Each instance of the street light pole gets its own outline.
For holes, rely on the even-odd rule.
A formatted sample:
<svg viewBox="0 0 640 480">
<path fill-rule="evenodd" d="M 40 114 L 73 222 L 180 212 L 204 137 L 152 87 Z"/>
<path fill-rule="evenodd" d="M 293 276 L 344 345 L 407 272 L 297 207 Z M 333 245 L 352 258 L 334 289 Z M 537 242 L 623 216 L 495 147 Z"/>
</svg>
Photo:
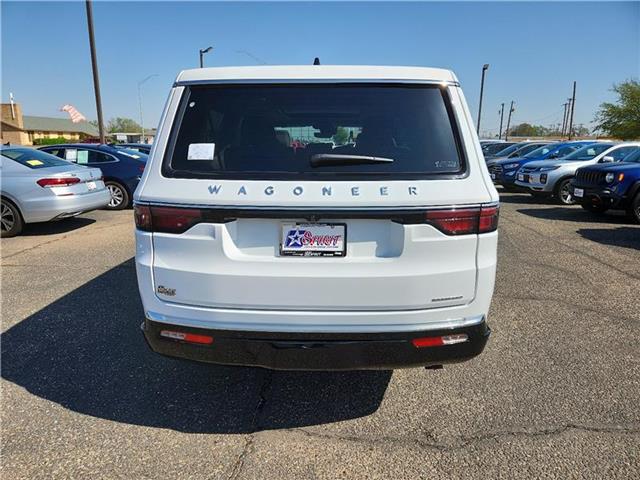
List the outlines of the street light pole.
<svg viewBox="0 0 640 480">
<path fill-rule="evenodd" d="M 100 143 L 106 143 L 105 138 L 104 126 L 100 91 L 98 67 L 97 66 L 97 58 L 95 46 L 92 9 L 92 4 L 91 0 L 86 0 L 86 6 L 88 29 L 90 47 L 95 96 Z"/>
<path fill-rule="evenodd" d="M 576 81 L 574 81 L 573 84 L 573 91 L 570 106 L 571 111 L 570 111 L 568 136 L 568 140 L 572 140 L 573 128 L 573 123 L 575 106 L 576 88 Z"/>
<path fill-rule="evenodd" d="M 140 143 L 146 143 L 144 140 L 145 133 L 143 117 L 142 99 L 141 90 L 141 86 L 150 79 L 159 75 L 153 74 L 148 76 L 142 80 L 138 82 L 138 93 L 139 105 L 140 117 L 141 135 L 141 139 Z"/>
<path fill-rule="evenodd" d="M 199 54 L 200 68 L 203 68 L 203 57 L 205 53 L 207 53 L 213 49 L 212 45 L 211 47 L 210 45 L 208 48 L 202 49 L 199 50 Z"/>
<path fill-rule="evenodd" d="M 484 84 L 485 78 L 485 74 L 489 67 L 489 64 L 484 64 L 482 68 L 481 83 L 480 94 L 479 105 L 477 125 L 477 132 L 479 136 L 480 128 L 481 116 L 483 96 Z"/>
<path fill-rule="evenodd" d="M 499 136 L 499 140 L 501 139 L 502 135 L 503 118 L 504 114 L 504 103 L 505 102 L 501 103 L 500 119 Z"/>
<path fill-rule="evenodd" d="M 505 141 L 509 140 L 508 139 L 508 134 L 510 126 L 511 117 L 512 113 L 515 109 L 513 108 L 514 102 L 512 99 L 510 106 L 508 114 L 508 119 L 506 128 L 505 133 Z"/>
</svg>

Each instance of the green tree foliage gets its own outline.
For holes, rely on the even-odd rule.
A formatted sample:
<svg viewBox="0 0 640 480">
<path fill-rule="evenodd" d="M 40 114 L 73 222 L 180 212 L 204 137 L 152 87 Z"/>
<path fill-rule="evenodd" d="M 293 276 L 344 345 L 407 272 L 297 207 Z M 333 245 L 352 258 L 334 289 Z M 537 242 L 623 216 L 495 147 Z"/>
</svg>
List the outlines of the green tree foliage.
<svg viewBox="0 0 640 480">
<path fill-rule="evenodd" d="M 337 127 L 336 133 L 334 134 L 332 138 L 335 144 L 338 145 L 342 145 L 346 143 L 347 143 L 349 137 L 349 133 L 346 128 L 342 127 Z"/>
<path fill-rule="evenodd" d="M 110 133 L 130 133 L 134 132 L 136 133 L 141 131 L 141 128 L 139 124 L 133 120 L 128 118 L 117 117 L 109 120 L 107 124 L 107 131 Z"/>
<path fill-rule="evenodd" d="M 546 128 L 541 126 L 533 125 L 526 123 L 522 123 L 511 128 L 510 127 L 509 135 L 514 136 L 524 137 L 533 136 L 542 136 L 546 134 Z"/>
<path fill-rule="evenodd" d="M 640 138 L 640 82 L 637 80 L 629 80 L 614 85 L 612 91 L 616 93 L 618 97 L 615 103 L 611 103 L 605 102 L 600 105 L 600 109 L 596 115 L 597 128 L 608 135 L 625 140 Z"/>
</svg>

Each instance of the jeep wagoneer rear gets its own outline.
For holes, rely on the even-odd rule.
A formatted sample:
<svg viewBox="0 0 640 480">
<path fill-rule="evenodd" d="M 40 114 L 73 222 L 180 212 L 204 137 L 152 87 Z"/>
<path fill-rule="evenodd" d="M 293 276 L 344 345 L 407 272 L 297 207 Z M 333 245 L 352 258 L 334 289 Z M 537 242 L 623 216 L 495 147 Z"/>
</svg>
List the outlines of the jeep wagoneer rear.
<svg viewBox="0 0 640 480">
<path fill-rule="evenodd" d="M 455 76 L 447 70 L 411 67 L 287 66 L 196 69 L 182 72 L 171 89 L 148 165 L 135 196 L 137 276 L 146 318 L 142 327 L 150 347 L 160 354 L 214 363 L 259 366 L 278 369 L 369 369 L 435 365 L 466 360 L 482 352 L 489 335 L 486 319 L 493 291 L 496 263 L 498 196 L 490 180 L 464 98 Z"/>
</svg>

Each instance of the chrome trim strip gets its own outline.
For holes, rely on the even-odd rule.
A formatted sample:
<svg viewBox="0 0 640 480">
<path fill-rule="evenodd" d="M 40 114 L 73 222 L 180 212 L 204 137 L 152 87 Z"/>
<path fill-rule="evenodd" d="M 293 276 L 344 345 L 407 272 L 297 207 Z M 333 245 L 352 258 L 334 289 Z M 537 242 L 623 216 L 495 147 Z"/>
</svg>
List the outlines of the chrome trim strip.
<svg viewBox="0 0 640 480">
<path fill-rule="evenodd" d="M 373 333 L 422 331 L 463 328 L 480 324 L 485 321 L 485 315 L 415 324 L 386 324 L 380 325 L 354 324 L 348 325 L 342 324 L 258 323 L 246 323 L 205 321 L 168 316 L 152 311 L 146 311 L 144 316 L 151 321 L 181 326 L 216 330 L 277 332 L 300 333 Z M 223 312 L 232 312 L 241 315 L 249 313 L 260 314 L 258 310 L 208 309 L 210 313 Z M 311 313 L 315 316 L 324 312 L 317 311 L 310 312 L 300 311 L 281 311 L 283 316 L 294 314 L 307 315 Z M 337 314 L 359 314 L 363 312 L 352 311 L 330 311 L 326 312 L 328 318 Z M 271 317 L 277 311 L 268 311 Z M 394 313 L 385 311 L 380 313 Z M 377 312 L 364 312 L 365 313 L 379 313 Z"/>
<path fill-rule="evenodd" d="M 344 206 L 323 207 L 268 205 L 270 206 L 205 204 L 168 202 L 148 201 L 142 199 L 135 202 L 136 205 L 171 207 L 198 208 L 217 210 L 280 210 L 309 212 L 309 208 L 313 208 L 313 212 L 358 211 L 366 212 L 372 210 L 394 211 L 403 210 L 420 210 L 470 208 L 485 206 L 496 206 L 500 202 L 493 202 L 462 204 L 429 205 L 385 206 L 355 207 Z"/>
</svg>

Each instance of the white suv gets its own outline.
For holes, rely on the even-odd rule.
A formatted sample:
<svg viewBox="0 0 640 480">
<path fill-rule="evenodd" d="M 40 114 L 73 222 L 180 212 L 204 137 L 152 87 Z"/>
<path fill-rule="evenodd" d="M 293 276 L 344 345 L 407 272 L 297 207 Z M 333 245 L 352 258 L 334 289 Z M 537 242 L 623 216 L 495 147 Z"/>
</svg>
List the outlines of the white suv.
<svg viewBox="0 0 640 480">
<path fill-rule="evenodd" d="M 267 66 L 187 70 L 178 76 L 165 107 L 150 158 L 135 196 L 137 276 L 146 318 L 142 329 L 151 348 L 161 354 L 206 362 L 306 370 L 373 369 L 439 365 L 468 359 L 481 353 L 490 335 L 486 320 L 494 287 L 497 243 L 498 195 L 489 177 L 465 99 L 454 74 L 447 70 L 407 67 L 325 66 Z"/>
</svg>

